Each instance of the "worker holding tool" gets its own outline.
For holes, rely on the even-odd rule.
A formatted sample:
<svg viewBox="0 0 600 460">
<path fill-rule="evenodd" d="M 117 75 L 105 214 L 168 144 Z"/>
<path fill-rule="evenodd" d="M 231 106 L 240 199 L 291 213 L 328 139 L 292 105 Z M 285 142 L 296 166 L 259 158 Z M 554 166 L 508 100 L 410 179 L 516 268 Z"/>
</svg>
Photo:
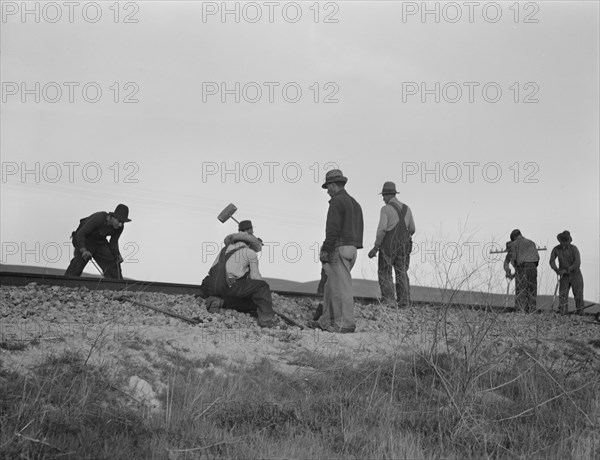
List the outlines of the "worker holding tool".
<svg viewBox="0 0 600 460">
<path fill-rule="evenodd" d="M 410 306 L 410 284 L 407 271 L 410 263 L 410 254 L 412 250 L 412 237 L 416 229 L 411 209 L 405 204 L 395 198 L 398 193 L 394 182 L 384 182 L 381 194 L 385 205 L 381 208 L 374 246 L 368 254 L 369 258 L 374 258 L 379 251 L 378 264 L 378 275 L 383 304 L 401 308 Z M 395 284 L 392 278 L 392 267 L 395 273 Z"/>
<path fill-rule="evenodd" d="M 267 282 L 263 280 L 259 270 L 257 253 L 262 250 L 262 241 L 245 230 L 225 237 L 225 246 L 213 264 L 208 274 L 202 282 L 201 289 L 206 299 L 208 310 L 215 313 L 221 308 L 228 308 L 244 312 L 256 312 L 258 316 L 258 326 L 270 328 L 277 325 L 270 288 Z"/>
<path fill-rule="evenodd" d="M 320 257 L 327 278 L 324 288 L 323 312 L 318 320 L 309 322 L 310 327 L 317 328 L 331 332 L 350 333 L 355 331 L 354 301 L 352 291 L 352 282 L 351 271 L 357 259 L 357 250 L 363 248 L 363 216 L 361 207 L 345 190 L 347 179 L 340 170 L 331 170 L 327 172 L 325 181 L 322 186 L 330 196 L 329 206 L 326 223 L 326 236 L 321 248 Z"/>
<path fill-rule="evenodd" d="M 124 223 L 129 222 L 129 208 L 123 204 L 119 204 L 113 212 L 100 211 L 80 220 L 78 228 L 71 233 L 72 242 L 75 248 L 74 256 L 65 272 L 65 276 L 81 276 L 84 268 L 90 260 L 98 264 L 105 278 L 122 279 L 120 264 L 123 260 L 119 252 L 118 241 L 124 229 Z M 106 238 L 110 235 L 110 243 Z"/>
<path fill-rule="evenodd" d="M 523 237 L 519 229 L 514 229 L 510 235 L 510 246 L 507 242 L 507 254 L 504 265 L 507 279 L 515 279 L 515 305 L 516 309 L 524 312 L 534 312 L 537 307 L 537 269 L 539 262 L 539 256 L 536 244 L 532 241 Z M 511 273 L 510 264 L 515 268 L 515 274 Z"/>
<path fill-rule="evenodd" d="M 578 314 L 583 314 L 582 310 L 584 306 L 583 294 L 584 286 L 583 277 L 580 269 L 581 261 L 579 249 L 575 245 L 571 244 L 572 238 L 569 231 L 566 230 L 556 236 L 560 244 L 554 247 L 551 253 L 549 264 L 559 277 L 559 313 L 564 315 L 568 313 L 568 298 L 569 290 L 572 289 Z M 557 257 L 559 264 L 557 268 L 556 261 Z"/>
</svg>

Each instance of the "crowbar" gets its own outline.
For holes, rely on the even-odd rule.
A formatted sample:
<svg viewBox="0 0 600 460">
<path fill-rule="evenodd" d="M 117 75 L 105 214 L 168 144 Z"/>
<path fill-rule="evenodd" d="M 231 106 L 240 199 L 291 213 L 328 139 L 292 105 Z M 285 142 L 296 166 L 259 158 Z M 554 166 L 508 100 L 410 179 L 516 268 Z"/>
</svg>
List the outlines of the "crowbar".
<svg viewBox="0 0 600 460">
<path fill-rule="evenodd" d="M 494 251 L 492 250 L 488 253 L 490 254 L 497 254 L 506 253 L 509 251 L 506 249 L 502 250 Z M 543 251 L 547 250 L 547 247 L 537 247 L 537 251 Z"/>
<path fill-rule="evenodd" d="M 105 275 L 103 271 L 101 269 L 96 263 L 93 259 L 94 258 L 90 258 L 90 260 L 92 263 L 103 277 L 105 277 Z"/>
<path fill-rule="evenodd" d="M 202 322 L 200 318 L 194 317 L 196 318 L 191 318 L 163 309 L 153 306 L 144 302 L 139 301 L 127 296 L 123 295 L 116 298 L 116 300 L 124 301 L 128 301 L 135 304 L 143 307 L 148 308 L 166 315 L 174 317 L 195 325 Z"/>
<path fill-rule="evenodd" d="M 298 327 L 302 330 L 304 329 L 304 326 L 287 316 L 281 313 L 274 310 L 274 313 L 281 318 L 286 322 L 291 325 Z"/>
</svg>

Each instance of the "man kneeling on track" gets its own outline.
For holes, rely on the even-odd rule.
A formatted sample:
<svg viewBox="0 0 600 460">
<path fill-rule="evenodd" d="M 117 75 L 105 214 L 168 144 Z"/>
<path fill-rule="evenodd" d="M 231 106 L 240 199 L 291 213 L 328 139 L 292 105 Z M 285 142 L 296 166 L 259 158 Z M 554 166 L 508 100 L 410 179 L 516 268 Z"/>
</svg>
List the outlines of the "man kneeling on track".
<svg viewBox="0 0 600 460">
<path fill-rule="evenodd" d="M 262 240 L 245 231 L 229 235 L 225 239 L 225 246 L 213 264 L 208 274 L 201 283 L 202 297 L 207 297 L 207 307 L 210 312 L 216 312 L 221 308 L 232 309 L 243 312 L 256 312 L 258 316 L 258 326 L 263 327 L 274 327 L 277 323 L 275 316 L 270 288 L 267 282 L 263 280 L 259 271 L 257 254 L 262 248 Z"/>
</svg>

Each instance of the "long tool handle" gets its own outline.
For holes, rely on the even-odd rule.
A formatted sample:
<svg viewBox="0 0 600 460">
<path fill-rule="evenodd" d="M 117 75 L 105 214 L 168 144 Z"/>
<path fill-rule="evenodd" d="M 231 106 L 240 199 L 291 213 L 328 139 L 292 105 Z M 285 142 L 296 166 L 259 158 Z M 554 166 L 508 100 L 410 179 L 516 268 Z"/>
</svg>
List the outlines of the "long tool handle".
<svg viewBox="0 0 600 460">
<path fill-rule="evenodd" d="M 127 296 L 120 296 L 115 300 L 127 301 L 131 302 L 137 305 L 145 307 L 164 314 L 170 316 L 174 317 L 193 324 L 198 324 L 200 321 L 197 319 L 188 317 L 159 308 L 137 300 L 131 298 Z"/>
<path fill-rule="evenodd" d="M 300 328 L 302 331 L 304 328 L 304 326 L 287 316 L 279 312 L 275 311 L 274 311 L 276 315 L 283 319 L 287 323 Z"/>
<path fill-rule="evenodd" d="M 95 266 L 98 271 L 103 277 L 105 276 L 104 273 L 96 263 L 93 259 L 94 258 L 90 258 L 90 260 L 94 266 Z"/>
</svg>

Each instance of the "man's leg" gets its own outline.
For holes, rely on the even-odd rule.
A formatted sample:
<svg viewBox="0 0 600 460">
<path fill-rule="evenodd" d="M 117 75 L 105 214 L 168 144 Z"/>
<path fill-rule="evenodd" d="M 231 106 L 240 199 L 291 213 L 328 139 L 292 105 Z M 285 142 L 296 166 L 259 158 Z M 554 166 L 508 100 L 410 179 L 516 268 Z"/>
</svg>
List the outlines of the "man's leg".
<svg viewBox="0 0 600 460">
<path fill-rule="evenodd" d="M 575 299 L 576 307 L 577 309 L 583 308 L 584 304 L 583 292 L 584 290 L 584 284 L 582 275 L 581 271 L 577 271 L 570 274 L 570 283 L 573 293 Z"/>
<path fill-rule="evenodd" d="M 327 275 L 323 267 L 321 270 L 321 276 L 320 281 L 318 285 L 317 292 L 318 295 L 323 295 L 324 293 L 324 289 L 327 279 Z"/>
<path fill-rule="evenodd" d="M 105 278 L 119 279 L 119 271 L 118 271 L 116 259 L 109 247 L 108 243 L 99 246 L 92 252 L 93 258 L 97 263 L 102 270 Z"/>
<path fill-rule="evenodd" d="M 381 292 L 382 303 L 390 305 L 394 305 L 396 304 L 394 283 L 392 277 L 392 259 L 390 255 L 386 254 L 380 249 L 378 256 L 378 279 Z"/>
<path fill-rule="evenodd" d="M 339 251 L 340 255 L 340 267 L 339 284 L 341 291 L 341 307 L 342 315 L 340 323 L 341 328 L 354 331 L 356 326 L 354 310 L 354 300 L 353 296 L 351 271 L 357 259 L 357 249 L 353 246 L 341 246 Z"/>
<path fill-rule="evenodd" d="M 323 300 L 323 309 L 320 316 L 316 320 L 319 324 L 321 328 L 325 328 L 333 325 L 334 317 L 332 309 L 332 282 L 333 284 L 332 276 L 331 263 L 325 263 L 322 267 L 323 272 L 325 273 L 326 279 L 324 287 Z"/>
<path fill-rule="evenodd" d="M 341 246 L 334 250 L 330 263 L 325 265 L 326 271 L 328 278 L 325 286 L 324 305 L 323 313 L 318 322 L 322 329 L 327 329 L 331 327 L 337 330 L 344 328 L 349 328 L 351 329 L 355 327 L 354 309 L 354 303 L 352 291 L 352 281 L 350 272 L 356 260 L 357 252 L 355 247 L 351 246 Z"/>
<path fill-rule="evenodd" d="M 399 307 L 406 307 L 410 305 L 410 284 L 409 277 L 407 272 L 410 264 L 410 251 L 405 248 L 398 254 L 394 261 L 394 265 L 396 280 L 396 288 L 397 302 Z"/>
<path fill-rule="evenodd" d="M 275 314 L 273 310 L 273 305 L 271 293 L 269 286 L 264 280 L 254 280 L 245 278 L 236 282 L 227 292 L 225 298 L 250 298 L 251 302 L 255 305 L 258 317 L 258 325 L 263 326 L 275 320 Z M 241 306 L 244 307 L 243 301 Z"/>
<path fill-rule="evenodd" d="M 526 284 L 527 306 L 527 312 L 535 312 L 537 308 L 537 267 L 534 266 L 526 268 L 527 286 Z"/>
<path fill-rule="evenodd" d="M 570 277 L 567 275 L 561 275 L 559 283 L 559 314 L 566 314 L 568 311 L 568 296 L 570 285 Z"/>
<path fill-rule="evenodd" d="M 84 260 L 78 248 L 74 249 L 74 256 L 65 272 L 64 276 L 75 277 L 80 277 L 84 269 L 88 262 L 88 261 Z"/>
<path fill-rule="evenodd" d="M 517 267 L 515 271 L 515 306 L 518 311 L 525 312 L 527 304 L 526 299 L 526 276 L 524 268 Z"/>
</svg>

